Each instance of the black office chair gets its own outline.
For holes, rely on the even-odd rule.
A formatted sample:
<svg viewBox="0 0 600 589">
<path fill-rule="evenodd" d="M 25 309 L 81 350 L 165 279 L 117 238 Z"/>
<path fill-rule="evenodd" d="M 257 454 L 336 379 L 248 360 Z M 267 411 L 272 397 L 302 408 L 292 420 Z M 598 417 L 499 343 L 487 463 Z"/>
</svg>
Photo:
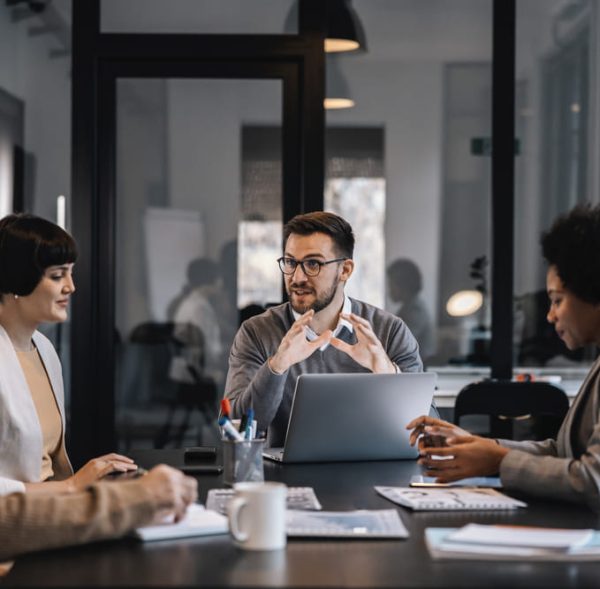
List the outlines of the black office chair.
<svg viewBox="0 0 600 589">
<path fill-rule="evenodd" d="M 489 380 L 484 380 L 466 385 L 459 393 L 456 399 L 454 411 L 454 421 L 458 426 L 463 417 L 469 415 L 480 415 L 489 416 L 489 431 L 482 434 L 492 438 L 541 440 L 555 437 L 569 408 L 569 402 L 567 396 L 563 390 L 547 382 L 521 382 Z"/>
<path fill-rule="evenodd" d="M 192 415 L 197 409 L 202 420 L 197 425 L 197 444 L 201 445 L 202 424 L 216 423 L 218 403 L 217 385 L 213 379 L 204 374 L 204 338 L 202 332 L 195 325 L 170 322 L 147 322 L 135 327 L 131 333 L 128 344 L 130 351 L 136 351 L 136 368 L 130 389 L 134 389 L 139 397 L 123 403 L 122 421 L 119 430 L 125 441 L 125 449 L 130 448 L 135 437 L 151 438 L 155 448 L 163 448 L 170 444 L 180 448 L 189 429 Z M 144 410 L 153 415 L 146 415 L 139 425 L 134 423 L 130 412 L 135 409 Z M 156 423 L 156 417 L 160 417 L 160 423 Z"/>
</svg>

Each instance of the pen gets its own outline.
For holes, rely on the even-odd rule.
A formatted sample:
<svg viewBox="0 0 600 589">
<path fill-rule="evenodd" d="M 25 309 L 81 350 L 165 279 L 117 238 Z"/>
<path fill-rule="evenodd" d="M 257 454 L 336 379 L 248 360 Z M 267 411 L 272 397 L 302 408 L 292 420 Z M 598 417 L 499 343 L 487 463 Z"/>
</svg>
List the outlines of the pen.
<svg viewBox="0 0 600 589">
<path fill-rule="evenodd" d="M 241 434 L 237 431 L 231 422 L 228 418 L 223 416 L 224 417 L 219 418 L 218 423 L 223 429 L 228 438 L 232 440 L 242 441 L 244 439 Z"/>
<path fill-rule="evenodd" d="M 252 427 L 254 416 L 254 412 L 252 408 L 249 408 L 247 414 L 247 418 L 245 430 L 245 434 L 244 436 L 246 440 L 251 440 L 252 438 Z"/>
<path fill-rule="evenodd" d="M 238 431 L 243 434 L 245 433 L 247 421 L 248 421 L 248 415 L 249 414 L 245 413 L 240 420 L 239 429 Z"/>
</svg>

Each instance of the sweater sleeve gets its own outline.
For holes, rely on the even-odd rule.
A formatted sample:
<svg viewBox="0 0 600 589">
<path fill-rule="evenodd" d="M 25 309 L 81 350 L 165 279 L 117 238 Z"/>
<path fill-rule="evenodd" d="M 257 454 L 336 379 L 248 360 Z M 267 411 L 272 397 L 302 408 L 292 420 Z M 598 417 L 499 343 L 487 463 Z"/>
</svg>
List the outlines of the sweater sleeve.
<svg viewBox="0 0 600 589">
<path fill-rule="evenodd" d="M 387 350 L 388 356 L 393 363 L 399 368 L 401 372 L 423 372 L 423 364 L 420 355 L 417 341 L 405 323 L 398 319 L 396 319 Z"/>
<path fill-rule="evenodd" d="M 150 523 L 158 506 L 151 495 L 140 481 L 101 482 L 80 493 L 48 495 L 42 494 L 13 494 L 0 498 L 0 560 L 6 560 L 27 552 L 85 543 L 97 540 L 120 537 L 133 529 Z"/>
<path fill-rule="evenodd" d="M 232 346 L 229 359 L 229 367 L 225 389 L 227 397 L 231 403 L 233 417 L 241 418 L 249 408 L 253 408 L 258 430 L 263 431 L 267 429 L 273 420 L 282 401 L 287 373 L 280 375 L 273 373 L 267 364 L 268 356 L 264 349 L 263 344 L 245 322 L 238 332 Z"/>
<path fill-rule="evenodd" d="M 556 446 L 553 440 L 538 443 L 528 442 L 512 442 L 508 444 L 503 439 L 499 442 L 512 450 L 503 458 L 500 467 L 500 475 L 503 486 L 509 489 L 515 489 L 540 496 L 577 502 L 586 503 L 596 511 L 600 511 L 600 424 L 597 423 L 584 453 L 578 458 L 557 456 Z"/>
</svg>

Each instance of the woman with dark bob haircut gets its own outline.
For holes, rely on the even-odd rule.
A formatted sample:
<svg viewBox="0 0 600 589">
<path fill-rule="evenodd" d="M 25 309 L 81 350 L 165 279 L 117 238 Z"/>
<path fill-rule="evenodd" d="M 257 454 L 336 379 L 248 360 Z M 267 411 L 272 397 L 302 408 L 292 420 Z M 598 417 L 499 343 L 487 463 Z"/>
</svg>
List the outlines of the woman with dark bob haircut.
<svg viewBox="0 0 600 589">
<path fill-rule="evenodd" d="M 438 419 L 422 416 L 408 424 L 413 445 L 423 433 L 445 436 L 448 447 L 441 448 L 425 447 L 421 439 L 419 443 L 421 457 L 419 461 L 425 467 L 427 475 L 434 476 L 442 483 L 466 477 L 499 474 L 504 487 L 550 498 L 586 503 L 596 511 L 600 511 L 600 356 L 592 366 L 568 412 L 555 440 L 549 439 L 541 442 L 496 440 L 474 436 L 452 424 Z M 546 283 L 550 304 L 547 318 L 570 351 L 588 344 L 600 345 L 600 206 L 578 206 L 557 219 L 549 231 L 542 236 L 543 255 L 548 264 Z M 436 461 L 431 455 L 444 455 L 453 457 L 446 460 Z"/>
<path fill-rule="evenodd" d="M 43 322 L 65 322 L 70 297 L 75 289 L 72 277 L 73 266 L 77 258 L 76 244 L 71 236 L 55 224 L 33 215 L 17 214 L 6 216 L 0 222 L 0 495 L 15 492 L 68 492 L 81 490 L 110 472 L 136 469 L 131 459 L 117 454 L 110 454 L 90 461 L 74 474 L 65 450 L 65 436 L 64 391 L 60 361 L 50 341 L 36 329 Z"/>
</svg>

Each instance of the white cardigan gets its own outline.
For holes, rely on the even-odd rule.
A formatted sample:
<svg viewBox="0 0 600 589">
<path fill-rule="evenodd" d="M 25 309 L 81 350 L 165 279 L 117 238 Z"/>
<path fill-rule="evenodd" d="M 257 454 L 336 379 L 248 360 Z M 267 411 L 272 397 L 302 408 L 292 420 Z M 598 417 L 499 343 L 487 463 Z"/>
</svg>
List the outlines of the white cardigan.
<svg viewBox="0 0 600 589">
<path fill-rule="evenodd" d="M 42 432 L 34 403 L 23 371 L 12 343 L 4 328 L 0 325 L 0 495 L 25 491 L 24 482 L 40 482 L 43 445 Z M 72 470 L 65 452 L 64 432 L 65 428 L 64 390 L 60 360 L 51 342 L 42 333 L 35 331 L 33 338 L 49 378 L 61 417 L 62 429 L 61 457 L 67 469 Z"/>
</svg>

